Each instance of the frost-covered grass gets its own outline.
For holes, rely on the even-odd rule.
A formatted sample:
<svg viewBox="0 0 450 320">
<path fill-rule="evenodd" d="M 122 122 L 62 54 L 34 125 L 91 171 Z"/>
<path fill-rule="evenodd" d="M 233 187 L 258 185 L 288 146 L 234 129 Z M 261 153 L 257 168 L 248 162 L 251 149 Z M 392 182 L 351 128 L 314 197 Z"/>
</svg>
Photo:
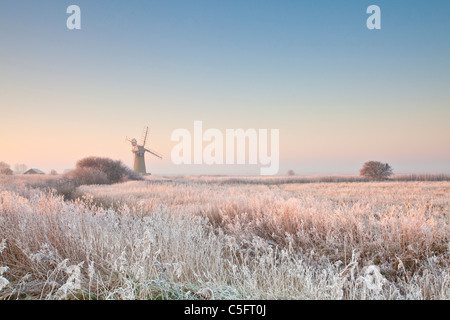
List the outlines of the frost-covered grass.
<svg viewBox="0 0 450 320">
<path fill-rule="evenodd" d="M 166 178 L 151 177 L 147 180 L 104 186 L 82 186 L 77 189 L 77 195 L 85 195 L 74 201 L 66 201 L 58 194 L 28 187 L 26 178 L 21 178 L 22 185 L 18 187 L 14 180 L 0 181 L 0 297 L 7 299 L 302 299 L 450 299 L 449 250 L 449 182 L 410 182 L 268 183 L 258 182 L 228 181 L 223 183 L 224 177 L 188 177 Z M 44 178 L 40 178 L 38 185 L 45 184 Z"/>
</svg>

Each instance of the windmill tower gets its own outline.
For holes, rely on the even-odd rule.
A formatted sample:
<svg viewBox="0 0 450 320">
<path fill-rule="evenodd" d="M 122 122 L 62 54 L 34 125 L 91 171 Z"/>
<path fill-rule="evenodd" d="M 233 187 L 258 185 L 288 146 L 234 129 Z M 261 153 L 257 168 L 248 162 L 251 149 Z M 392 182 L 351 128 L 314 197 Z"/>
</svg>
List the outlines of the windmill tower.
<svg viewBox="0 0 450 320">
<path fill-rule="evenodd" d="M 127 141 L 131 142 L 132 146 L 132 154 L 133 152 L 135 156 L 134 163 L 134 171 L 137 173 L 141 175 L 145 175 L 147 174 L 146 170 L 145 159 L 145 152 L 148 152 L 161 159 L 162 159 L 162 156 L 155 152 L 146 148 L 145 149 L 146 140 L 147 142 L 148 131 L 148 127 L 145 127 L 143 132 L 142 141 L 141 145 L 138 144 L 136 139 L 134 138 L 130 140 L 129 138 L 126 138 Z"/>
</svg>

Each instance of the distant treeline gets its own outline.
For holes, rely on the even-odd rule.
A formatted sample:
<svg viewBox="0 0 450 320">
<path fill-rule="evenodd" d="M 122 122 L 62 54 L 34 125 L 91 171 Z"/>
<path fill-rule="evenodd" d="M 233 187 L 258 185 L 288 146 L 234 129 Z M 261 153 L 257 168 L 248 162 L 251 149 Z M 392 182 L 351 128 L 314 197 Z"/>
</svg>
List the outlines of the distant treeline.
<svg viewBox="0 0 450 320">
<path fill-rule="evenodd" d="M 450 181 L 450 174 L 404 174 L 402 175 L 397 175 L 393 176 L 391 180 L 398 181 Z"/>
<path fill-rule="evenodd" d="M 205 183 L 211 182 L 223 184 L 251 184 L 272 185 L 285 184 L 308 183 L 350 183 L 363 182 L 380 181 L 356 175 L 342 176 L 322 176 L 316 175 L 318 176 L 194 176 L 180 177 L 174 180 L 186 180 L 194 182 Z M 381 181 L 395 181 L 401 182 L 412 181 L 450 181 L 450 174 L 404 174 L 402 175 L 394 175 L 389 178 Z"/>
</svg>

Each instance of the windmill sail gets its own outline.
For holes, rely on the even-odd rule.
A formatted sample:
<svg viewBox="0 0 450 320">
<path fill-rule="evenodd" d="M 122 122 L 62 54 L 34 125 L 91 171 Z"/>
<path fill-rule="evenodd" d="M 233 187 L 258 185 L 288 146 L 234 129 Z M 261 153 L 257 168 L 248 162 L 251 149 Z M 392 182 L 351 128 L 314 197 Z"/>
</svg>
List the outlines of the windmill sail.
<svg viewBox="0 0 450 320">
<path fill-rule="evenodd" d="M 146 144 L 147 137 L 148 133 L 148 127 L 145 127 L 144 130 L 142 140 L 142 146 L 145 146 Z"/>
<path fill-rule="evenodd" d="M 161 159 L 162 159 L 162 156 L 156 152 L 152 150 L 145 148 L 145 152 L 146 151 L 152 154 Z"/>
</svg>

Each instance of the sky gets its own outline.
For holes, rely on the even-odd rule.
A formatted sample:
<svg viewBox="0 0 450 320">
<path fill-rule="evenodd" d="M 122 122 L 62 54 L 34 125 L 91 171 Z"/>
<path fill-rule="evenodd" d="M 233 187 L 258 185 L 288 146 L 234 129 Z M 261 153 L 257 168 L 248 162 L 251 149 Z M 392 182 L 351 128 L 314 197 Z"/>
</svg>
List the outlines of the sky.
<svg viewBox="0 0 450 320">
<path fill-rule="evenodd" d="M 202 121 L 204 129 L 279 129 L 280 175 L 291 169 L 298 174 L 358 174 L 364 162 L 372 160 L 390 163 L 396 173 L 450 173 L 450 2 L 446 0 L 421 1 L 309 0 L 226 0 L 181 1 L 115 0 L 106 1 L 66 0 L 48 1 L 0 0 L 0 160 L 11 164 L 21 163 L 47 172 L 54 169 L 60 172 L 74 167 L 77 160 L 87 156 L 102 156 L 120 160 L 132 168 L 133 156 L 127 137 L 140 139 L 145 126 L 149 126 L 148 146 L 164 156 L 162 160 L 146 154 L 147 171 L 156 174 L 259 174 L 261 165 L 175 165 L 171 159 L 171 152 L 177 142 L 171 140 L 171 134 L 181 127 L 193 132 L 194 121 Z M 73 3 L 81 8 L 81 30 L 69 30 L 65 23 L 70 16 L 65 9 Z M 368 30 L 366 8 L 377 4 L 381 10 L 381 30 Z"/>
</svg>

